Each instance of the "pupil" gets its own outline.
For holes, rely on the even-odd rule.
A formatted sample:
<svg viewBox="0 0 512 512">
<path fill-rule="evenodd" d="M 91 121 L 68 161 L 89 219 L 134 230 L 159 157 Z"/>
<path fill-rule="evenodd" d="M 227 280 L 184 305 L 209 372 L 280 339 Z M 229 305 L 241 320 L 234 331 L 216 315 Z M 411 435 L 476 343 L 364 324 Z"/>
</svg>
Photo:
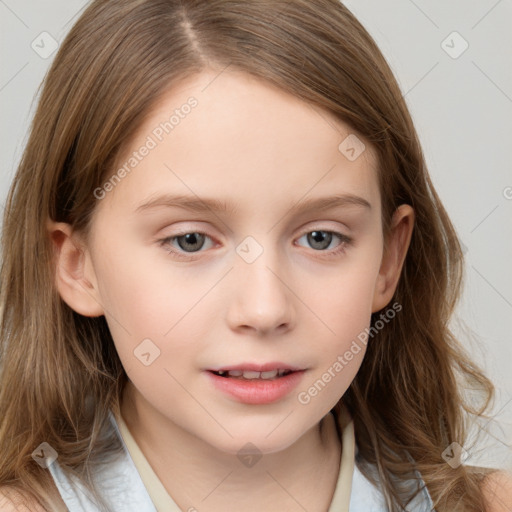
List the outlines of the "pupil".
<svg viewBox="0 0 512 512">
<path fill-rule="evenodd" d="M 332 238 L 332 234 L 325 231 L 313 231 L 307 236 L 311 239 L 309 240 L 313 247 L 320 249 L 324 249 L 329 246 Z M 320 243 L 320 247 L 315 247 L 316 243 Z M 327 241 L 327 244 L 324 242 Z"/>
<path fill-rule="evenodd" d="M 197 233 L 190 233 L 181 236 L 177 238 L 180 248 L 184 250 L 191 249 L 193 250 L 201 248 L 202 244 L 204 240 L 204 235 Z M 198 244 L 198 247 L 187 247 L 180 241 L 184 239 L 186 241 L 185 243 L 193 246 Z M 195 239 L 199 238 L 199 242 Z"/>
</svg>

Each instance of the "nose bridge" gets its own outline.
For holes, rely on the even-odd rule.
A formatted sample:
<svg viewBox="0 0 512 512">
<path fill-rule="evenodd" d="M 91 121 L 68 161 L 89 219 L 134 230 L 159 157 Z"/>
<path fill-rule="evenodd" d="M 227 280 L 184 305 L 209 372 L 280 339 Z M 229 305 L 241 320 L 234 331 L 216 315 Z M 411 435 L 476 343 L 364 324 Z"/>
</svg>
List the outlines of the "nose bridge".
<svg viewBox="0 0 512 512">
<path fill-rule="evenodd" d="M 290 290 L 288 289 L 286 276 L 287 272 L 283 272 L 285 261 L 280 252 L 280 248 L 270 233 L 254 235 L 249 235 L 236 246 L 235 274 L 234 278 L 236 283 L 233 306 L 237 324 L 250 326 L 258 330 L 268 330 L 291 322 L 293 316 Z"/>
</svg>

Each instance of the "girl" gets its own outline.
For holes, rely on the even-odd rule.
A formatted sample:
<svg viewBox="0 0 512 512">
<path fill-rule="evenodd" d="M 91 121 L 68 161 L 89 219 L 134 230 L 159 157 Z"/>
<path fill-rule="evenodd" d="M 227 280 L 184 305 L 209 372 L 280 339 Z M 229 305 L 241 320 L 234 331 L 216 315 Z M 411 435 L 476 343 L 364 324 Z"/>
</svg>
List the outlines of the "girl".
<svg viewBox="0 0 512 512">
<path fill-rule="evenodd" d="M 4 215 L 2 277 L 0 440 L 3 510 L 30 510 L 195 511 L 242 510 L 373 511 L 502 511 L 511 505 L 504 476 L 467 465 L 467 421 L 484 414 L 492 397 L 493 386 L 467 356 L 447 327 L 461 286 L 462 254 L 455 232 L 429 178 L 411 118 L 394 77 L 371 37 L 343 5 L 335 0 L 249 1 L 219 0 L 93 0 L 64 41 L 47 75 L 29 140 L 11 190 Z M 469 388 L 483 391 L 484 401 L 475 407 L 463 394 Z"/>
</svg>

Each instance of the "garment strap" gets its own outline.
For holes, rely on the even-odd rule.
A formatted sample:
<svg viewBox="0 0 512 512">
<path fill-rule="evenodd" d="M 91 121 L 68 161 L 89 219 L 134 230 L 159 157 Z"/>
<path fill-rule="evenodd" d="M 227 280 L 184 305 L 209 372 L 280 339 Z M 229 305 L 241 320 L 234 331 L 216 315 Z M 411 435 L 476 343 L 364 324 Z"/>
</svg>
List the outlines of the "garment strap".
<svg viewBox="0 0 512 512">
<path fill-rule="evenodd" d="M 353 473 L 351 495 L 349 512 L 388 512 L 383 493 L 368 480 L 359 469 L 357 462 L 357 455 Z M 435 512 L 432 499 L 419 473 L 415 469 L 414 474 L 418 480 L 411 479 L 408 483 L 412 489 L 422 488 L 415 497 L 404 509 L 408 512 Z"/>
<path fill-rule="evenodd" d="M 110 421 L 120 440 L 123 448 L 119 455 L 101 466 L 95 478 L 96 485 L 102 497 L 108 506 L 108 510 L 102 510 L 92 499 L 78 480 L 68 478 L 56 460 L 50 465 L 49 469 L 62 498 L 69 512 L 158 512 L 152 501 L 132 460 L 122 438 L 114 415 L 110 411 Z M 356 462 L 353 472 L 349 512 L 387 512 L 382 493 L 361 473 Z M 411 484 L 419 485 L 423 488 L 406 508 L 406 512 L 430 512 L 434 511 L 432 501 L 427 489 L 419 474 L 415 471 L 418 480 L 411 480 Z M 357 444 L 356 446 L 356 460 L 357 462 Z"/>
<path fill-rule="evenodd" d="M 122 443 L 123 449 L 116 457 L 99 467 L 98 471 L 95 477 L 95 483 L 99 492 L 109 508 L 103 511 L 89 495 L 81 483 L 75 478 L 68 478 L 56 460 L 48 467 L 61 496 L 69 511 L 70 512 L 157 512 L 121 437 L 117 424 L 113 415 L 110 410 L 110 421 Z"/>
</svg>

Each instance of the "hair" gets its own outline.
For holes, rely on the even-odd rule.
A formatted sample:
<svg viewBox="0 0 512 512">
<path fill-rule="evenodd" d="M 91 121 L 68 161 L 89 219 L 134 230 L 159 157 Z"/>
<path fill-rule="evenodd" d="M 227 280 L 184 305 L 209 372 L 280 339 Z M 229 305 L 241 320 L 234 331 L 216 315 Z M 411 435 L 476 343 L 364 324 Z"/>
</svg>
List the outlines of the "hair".
<svg viewBox="0 0 512 512">
<path fill-rule="evenodd" d="M 57 451 L 59 464 L 67 473 L 77 475 L 94 497 L 96 493 L 91 476 L 96 454 L 118 450 L 112 437 L 104 434 L 110 408 L 119 412 L 121 392 L 127 379 L 104 317 L 87 317 L 77 314 L 61 299 L 55 285 L 55 254 L 47 229 L 48 219 L 68 223 L 78 232 L 88 233 L 97 200 L 93 192 L 111 174 L 117 159 L 158 100 L 181 81 L 207 69 L 222 70 L 228 66 L 261 79 L 306 102 L 336 115 L 375 150 L 378 160 L 378 178 L 382 201 L 382 227 L 387 241 L 392 214 L 400 204 L 410 204 L 415 212 L 415 227 L 394 298 L 404 309 L 373 336 L 357 375 L 342 398 L 353 419 L 359 453 L 358 466 L 371 481 L 379 479 L 389 511 L 399 511 L 413 498 L 399 486 L 415 469 L 420 472 L 438 512 L 480 512 L 486 508 L 481 486 L 483 468 L 450 467 L 441 456 L 444 449 L 454 441 L 466 447 L 471 418 L 483 416 L 494 396 L 493 384 L 472 361 L 448 325 L 463 283 L 463 256 L 456 232 L 432 184 L 418 138 L 404 98 L 390 68 L 371 36 L 344 5 L 336 0 L 95 0 L 89 5 L 64 40 L 44 81 L 28 140 L 6 202 L 2 238 L 0 321 L 1 374 L 0 379 L 0 485 L 17 489 L 52 511 L 59 494 L 48 470 L 37 465 L 30 455 L 41 442 L 46 441 Z M 484 398 L 480 406 L 472 405 L 464 393 L 468 389 L 479 390 Z"/>
</svg>

